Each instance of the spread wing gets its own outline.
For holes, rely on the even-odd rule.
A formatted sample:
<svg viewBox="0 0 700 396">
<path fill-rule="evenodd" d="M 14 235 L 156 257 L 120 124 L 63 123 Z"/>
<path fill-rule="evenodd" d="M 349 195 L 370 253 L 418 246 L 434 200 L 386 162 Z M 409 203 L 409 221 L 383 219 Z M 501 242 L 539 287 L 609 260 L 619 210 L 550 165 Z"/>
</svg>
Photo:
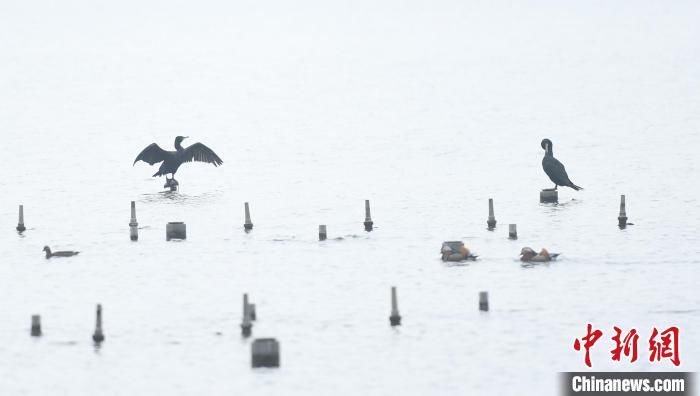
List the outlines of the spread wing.
<svg viewBox="0 0 700 396">
<path fill-rule="evenodd" d="M 210 163 L 216 166 L 220 166 L 223 162 L 214 151 L 209 148 L 201 143 L 195 143 L 188 147 L 184 151 L 184 162 L 191 162 L 193 161 Z"/>
<path fill-rule="evenodd" d="M 161 148 L 155 143 L 152 143 L 143 150 L 135 159 L 134 164 L 140 160 L 148 163 L 151 165 L 165 160 L 167 156 L 167 152 Z"/>
</svg>

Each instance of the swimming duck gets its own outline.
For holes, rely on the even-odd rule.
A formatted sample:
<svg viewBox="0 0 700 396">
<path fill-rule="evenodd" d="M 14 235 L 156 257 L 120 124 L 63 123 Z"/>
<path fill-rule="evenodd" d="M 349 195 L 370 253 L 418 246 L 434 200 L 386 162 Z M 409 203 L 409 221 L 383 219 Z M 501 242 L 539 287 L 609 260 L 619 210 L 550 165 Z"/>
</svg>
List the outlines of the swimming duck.
<svg viewBox="0 0 700 396">
<path fill-rule="evenodd" d="M 46 259 L 50 259 L 52 257 L 69 257 L 77 255 L 81 252 L 77 251 L 62 251 L 52 252 L 48 245 L 43 248 L 44 253 L 45 251 L 46 253 Z"/>
<path fill-rule="evenodd" d="M 561 254 L 559 253 L 549 253 L 547 249 L 542 248 L 540 252 L 536 253 L 532 248 L 528 247 L 521 248 L 521 261 L 528 262 L 546 262 L 554 260 Z"/>
<path fill-rule="evenodd" d="M 443 261 L 452 261 L 456 262 L 460 261 L 469 260 L 475 261 L 478 256 L 472 254 L 468 248 L 461 242 L 457 241 L 453 242 L 444 242 L 442 246 L 441 252 Z"/>
</svg>

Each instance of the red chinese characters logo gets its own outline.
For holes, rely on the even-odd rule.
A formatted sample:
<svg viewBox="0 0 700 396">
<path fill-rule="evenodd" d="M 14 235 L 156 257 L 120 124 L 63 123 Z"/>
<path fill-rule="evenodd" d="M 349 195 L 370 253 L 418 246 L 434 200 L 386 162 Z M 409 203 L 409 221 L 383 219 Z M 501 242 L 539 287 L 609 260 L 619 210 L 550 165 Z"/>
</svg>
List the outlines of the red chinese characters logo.
<svg viewBox="0 0 700 396">
<path fill-rule="evenodd" d="M 668 359 L 676 366 L 680 366 L 679 348 L 680 332 L 677 326 L 672 326 L 661 332 L 655 326 L 652 331 L 649 341 L 649 362 L 657 362 L 663 359 Z M 632 329 L 625 333 L 618 326 L 613 326 L 615 335 L 611 338 L 615 345 L 610 352 L 613 361 L 620 362 L 623 356 L 629 359 L 630 363 L 634 363 L 638 358 L 638 341 L 640 337 L 636 329 Z M 574 341 L 574 350 L 578 351 L 585 350 L 584 362 L 588 367 L 592 367 L 590 355 L 590 350 L 603 335 L 602 331 L 598 329 L 593 330 L 593 325 L 588 323 L 586 335 Z"/>
<path fill-rule="evenodd" d="M 589 367 L 591 367 L 590 354 L 590 349 L 598 340 L 604 333 L 600 330 L 592 331 L 592 324 L 589 323 L 587 326 L 587 334 L 582 338 L 583 342 L 583 347 L 585 350 L 585 364 Z M 574 343 L 574 348 L 577 352 L 581 350 L 581 340 L 576 339 Z"/>
<path fill-rule="evenodd" d="M 617 334 L 611 338 L 616 343 L 616 347 L 611 352 L 613 361 L 620 361 L 621 356 L 623 353 L 626 357 L 630 357 L 630 363 L 637 361 L 638 353 L 637 342 L 639 338 L 636 329 L 631 329 L 621 341 L 622 330 L 619 327 L 615 326 L 613 328 L 616 333 Z"/>
<path fill-rule="evenodd" d="M 658 331 L 654 326 L 652 334 L 649 340 L 649 349 L 651 353 L 649 360 L 650 362 L 659 361 L 663 358 L 668 358 L 676 366 L 680 366 L 679 351 L 679 328 L 672 326 L 660 333 Z M 660 336 L 661 341 L 657 341 L 657 336 Z"/>
</svg>

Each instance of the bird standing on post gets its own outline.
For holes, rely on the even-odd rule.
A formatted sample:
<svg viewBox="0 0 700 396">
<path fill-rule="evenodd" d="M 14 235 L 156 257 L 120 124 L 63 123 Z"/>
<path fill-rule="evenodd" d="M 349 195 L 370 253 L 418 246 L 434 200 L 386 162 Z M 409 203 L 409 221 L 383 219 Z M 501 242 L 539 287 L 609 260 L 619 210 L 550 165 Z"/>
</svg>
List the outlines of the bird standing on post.
<svg viewBox="0 0 700 396">
<path fill-rule="evenodd" d="M 216 167 L 222 164 L 223 162 L 214 151 L 201 143 L 195 143 L 183 149 L 181 142 L 188 137 L 177 136 L 174 143 L 176 151 L 167 151 L 162 149 L 155 143 L 149 144 L 136 158 L 133 165 L 140 160 L 148 163 L 152 165 L 161 161 L 162 163 L 158 171 L 152 176 L 166 176 L 166 187 L 175 182 L 174 175 L 180 166 L 185 162 L 191 162 L 193 161 L 211 163 Z M 167 174 L 171 174 L 171 179 L 167 179 Z"/>
<path fill-rule="evenodd" d="M 543 139 L 541 143 L 542 148 L 546 151 L 542 162 L 542 166 L 545 172 L 555 184 L 554 188 L 549 190 L 557 190 L 558 185 L 570 187 L 576 190 L 580 190 L 583 188 L 576 185 L 570 180 L 563 164 L 555 158 L 554 159 L 552 148 L 554 147 L 550 139 Z"/>
</svg>

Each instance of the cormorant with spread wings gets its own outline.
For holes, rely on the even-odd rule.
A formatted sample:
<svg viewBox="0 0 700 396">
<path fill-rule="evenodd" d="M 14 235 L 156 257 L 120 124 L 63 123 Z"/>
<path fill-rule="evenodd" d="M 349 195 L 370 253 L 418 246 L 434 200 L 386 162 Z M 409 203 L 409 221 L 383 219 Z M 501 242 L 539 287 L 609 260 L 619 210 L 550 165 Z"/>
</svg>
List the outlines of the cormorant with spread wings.
<svg viewBox="0 0 700 396">
<path fill-rule="evenodd" d="M 149 144 L 136 158 L 133 165 L 140 160 L 148 163 L 152 165 L 159 162 L 162 162 L 158 171 L 153 176 L 153 177 L 166 175 L 166 187 L 172 183 L 177 184 L 174 178 L 174 175 L 182 163 L 195 161 L 210 163 L 216 166 L 220 166 L 223 162 L 214 151 L 201 143 L 195 143 L 183 149 L 181 142 L 188 137 L 177 136 L 174 143 L 176 151 L 168 151 L 164 150 L 155 143 Z M 168 179 L 166 174 L 171 174 L 172 178 Z"/>
</svg>

